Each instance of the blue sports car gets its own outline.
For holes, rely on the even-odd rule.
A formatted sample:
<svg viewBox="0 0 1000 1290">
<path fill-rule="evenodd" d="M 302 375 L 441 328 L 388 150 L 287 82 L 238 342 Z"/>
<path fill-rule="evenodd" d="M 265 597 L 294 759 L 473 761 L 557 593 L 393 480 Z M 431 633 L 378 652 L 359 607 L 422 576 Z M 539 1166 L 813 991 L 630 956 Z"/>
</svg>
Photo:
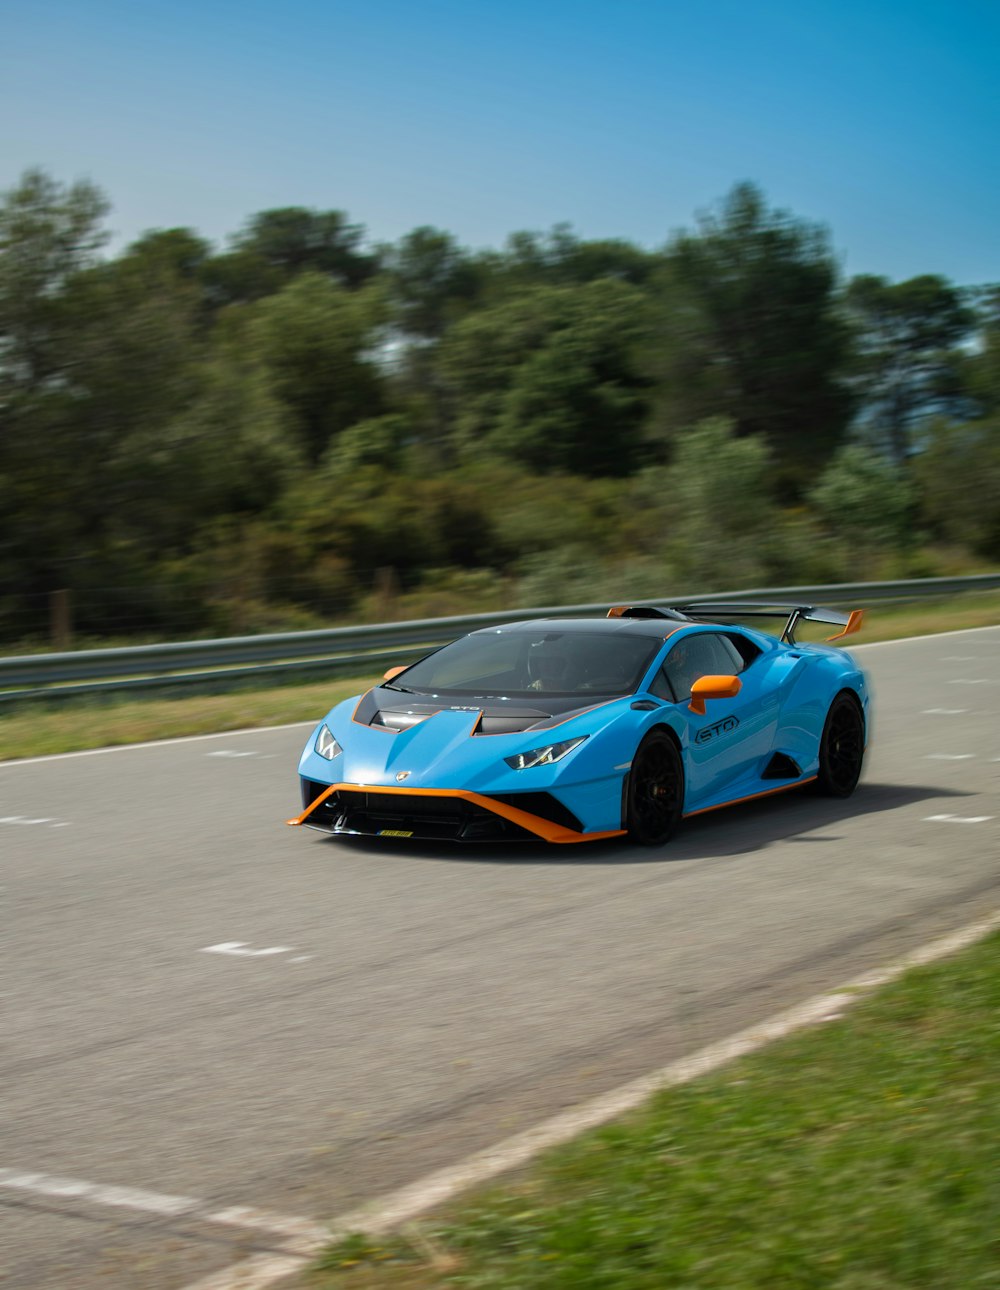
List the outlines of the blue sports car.
<svg viewBox="0 0 1000 1290">
<path fill-rule="evenodd" d="M 804 620 L 838 626 L 832 642 L 858 629 L 862 615 L 809 606 L 703 602 L 672 607 L 617 607 L 605 618 L 547 618 L 478 630 L 405 667 L 391 669 L 380 685 L 333 708 L 311 734 L 299 763 L 303 810 L 291 823 L 335 834 L 471 841 L 529 839 L 568 843 L 622 836 L 651 847 L 666 843 L 684 817 L 813 782 L 824 794 L 846 798 L 858 784 L 870 726 L 870 699 L 866 678 L 850 654 L 837 646 L 796 642 L 796 629 Z M 767 634 L 751 624 L 768 617 L 781 619 L 780 635 Z"/>
</svg>

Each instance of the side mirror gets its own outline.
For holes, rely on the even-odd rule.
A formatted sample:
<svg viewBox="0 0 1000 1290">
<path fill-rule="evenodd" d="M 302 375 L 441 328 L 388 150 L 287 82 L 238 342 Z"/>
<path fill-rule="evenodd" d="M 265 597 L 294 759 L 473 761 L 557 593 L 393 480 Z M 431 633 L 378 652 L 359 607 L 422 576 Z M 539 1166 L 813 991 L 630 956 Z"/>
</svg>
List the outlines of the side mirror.
<svg viewBox="0 0 1000 1290">
<path fill-rule="evenodd" d="M 384 673 L 383 680 L 389 682 L 406 670 L 407 670 L 406 666 L 402 665 L 390 668 Z"/>
<path fill-rule="evenodd" d="M 706 711 L 705 700 L 736 697 L 743 685 L 737 676 L 707 675 L 695 681 L 692 687 L 689 709 L 699 715 L 704 715 Z"/>
</svg>

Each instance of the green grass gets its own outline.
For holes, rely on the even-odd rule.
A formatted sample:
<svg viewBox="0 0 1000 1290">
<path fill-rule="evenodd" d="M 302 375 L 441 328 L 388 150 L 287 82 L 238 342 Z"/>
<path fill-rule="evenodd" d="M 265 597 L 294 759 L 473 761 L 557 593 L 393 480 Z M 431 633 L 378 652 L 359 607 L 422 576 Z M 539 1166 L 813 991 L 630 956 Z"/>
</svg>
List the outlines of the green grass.
<svg viewBox="0 0 1000 1290">
<path fill-rule="evenodd" d="M 422 1290 L 434 1286 L 460 1286 L 474 1290 L 816 1290 L 971 1290 L 1000 1284 L 1000 933 L 947 962 L 916 969 L 835 1021 L 802 1031 L 705 1079 L 660 1094 L 642 1111 L 552 1153 L 528 1176 L 409 1229 L 407 1238 L 371 1241 L 359 1236 L 331 1248 L 305 1281 L 314 1290 Z"/>
<path fill-rule="evenodd" d="M 376 674 L 355 679 L 195 697 L 77 700 L 56 708 L 43 701 L 20 705 L 9 712 L 0 707 L 0 761 L 159 739 L 317 719 L 338 700 L 367 688 L 379 678 Z M 862 632 L 846 640 L 846 645 L 1000 623 L 1000 592 L 969 593 L 945 602 L 874 609 L 868 613 Z M 812 624 L 802 634 L 804 639 L 820 639 L 831 631 Z"/>
</svg>

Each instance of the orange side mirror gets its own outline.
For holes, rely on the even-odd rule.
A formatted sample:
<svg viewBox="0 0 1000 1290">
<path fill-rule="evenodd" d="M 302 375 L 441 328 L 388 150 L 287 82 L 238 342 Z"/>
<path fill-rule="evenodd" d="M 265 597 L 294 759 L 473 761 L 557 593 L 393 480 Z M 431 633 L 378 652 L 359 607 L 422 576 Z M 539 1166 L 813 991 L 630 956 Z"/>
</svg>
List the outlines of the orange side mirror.
<svg viewBox="0 0 1000 1290">
<path fill-rule="evenodd" d="M 706 700 L 736 697 L 743 685 L 737 676 L 705 675 L 693 683 L 689 706 L 690 710 L 699 715 L 704 715 L 706 711 L 705 704 Z"/>
<path fill-rule="evenodd" d="M 405 665 L 401 665 L 390 668 L 384 673 L 383 680 L 388 682 L 391 681 L 407 669 Z"/>
</svg>

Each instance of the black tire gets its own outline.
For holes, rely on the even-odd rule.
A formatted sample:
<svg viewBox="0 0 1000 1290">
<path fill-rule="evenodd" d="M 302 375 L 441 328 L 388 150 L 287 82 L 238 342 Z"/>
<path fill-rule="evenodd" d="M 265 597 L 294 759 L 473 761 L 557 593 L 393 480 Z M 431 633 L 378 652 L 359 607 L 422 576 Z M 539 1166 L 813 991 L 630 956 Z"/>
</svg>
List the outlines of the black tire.
<svg viewBox="0 0 1000 1290">
<path fill-rule="evenodd" d="M 633 759 L 627 788 L 626 829 L 630 841 L 644 846 L 657 846 L 666 843 L 675 832 L 682 816 L 684 796 L 684 774 L 681 756 L 676 742 L 664 731 L 652 731 L 641 742 Z"/>
<path fill-rule="evenodd" d="M 865 749 L 864 721 L 860 705 L 852 693 L 842 692 L 834 700 L 828 712 L 820 742 L 817 788 L 823 795 L 845 799 L 852 794 L 860 777 Z"/>
</svg>

